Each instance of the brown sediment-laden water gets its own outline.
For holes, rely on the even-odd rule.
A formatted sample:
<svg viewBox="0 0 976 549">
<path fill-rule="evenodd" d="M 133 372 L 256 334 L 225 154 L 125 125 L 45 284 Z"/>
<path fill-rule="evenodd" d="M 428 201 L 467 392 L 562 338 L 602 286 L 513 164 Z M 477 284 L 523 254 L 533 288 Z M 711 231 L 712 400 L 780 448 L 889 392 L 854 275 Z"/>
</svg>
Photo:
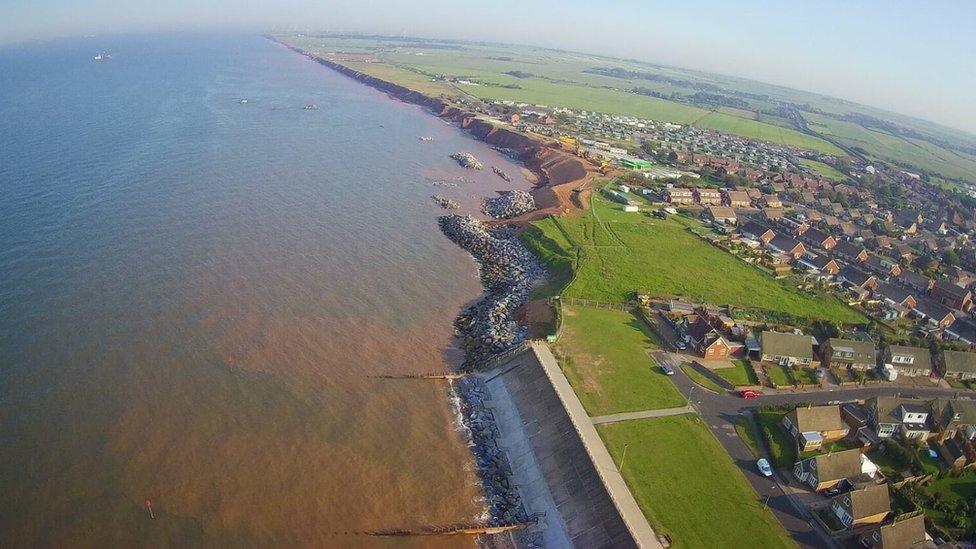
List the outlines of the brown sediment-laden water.
<svg viewBox="0 0 976 549">
<path fill-rule="evenodd" d="M 451 328 L 456 314 L 482 292 L 473 259 L 439 233 L 432 193 L 460 203 L 461 213 L 480 215 L 481 197 L 530 186 L 505 156 L 413 105 L 403 104 L 259 37 L 184 35 L 60 41 L 0 50 L 0 191 L 0 546 L 49 545 L 76 546 L 209 545 L 372 546 L 380 541 L 361 532 L 428 531 L 445 525 L 477 523 L 483 507 L 475 468 L 445 380 L 404 378 L 447 373 L 462 360 Z M 511 184 L 488 171 L 465 170 L 448 158 L 461 149 L 513 175 Z M 470 545 L 468 538 L 405 537 L 395 545 Z M 108 62 L 91 63 L 91 51 L 113 52 Z"/>
</svg>

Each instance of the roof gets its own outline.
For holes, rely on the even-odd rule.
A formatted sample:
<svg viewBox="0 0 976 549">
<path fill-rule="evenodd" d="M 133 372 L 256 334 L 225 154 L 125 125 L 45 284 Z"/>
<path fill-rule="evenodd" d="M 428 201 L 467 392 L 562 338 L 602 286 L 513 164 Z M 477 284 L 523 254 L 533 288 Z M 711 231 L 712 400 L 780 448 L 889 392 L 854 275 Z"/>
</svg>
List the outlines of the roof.
<svg viewBox="0 0 976 549">
<path fill-rule="evenodd" d="M 902 423 L 902 416 L 896 412 L 903 407 L 907 412 L 914 413 L 921 413 L 930 414 L 930 409 L 926 402 L 921 400 L 883 396 L 879 396 L 869 400 L 873 401 L 877 416 L 877 421 L 881 423 Z"/>
<path fill-rule="evenodd" d="M 750 202 L 750 197 L 746 192 L 742 191 L 727 191 L 726 194 L 730 202 Z"/>
<path fill-rule="evenodd" d="M 845 240 L 840 240 L 834 248 L 833 250 L 836 254 L 854 257 L 860 254 L 865 249 L 862 247 Z"/>
<path fill-rule="evenodd" d="M 801 243 L 787 235 L 778 234 L 770 241 L 770 245 L 784 252 L 789 252 Z"/>
<path fill-rule="evenodd" d="M 862 286 L 871 279 L 873 275 L 870 274 L 855 268 L 849 265 L 847 265 L 842 268 L 838 274 L 838 277 L 844 278 L 852 284 L 858 286 Z"/>
<path fill-rule="evenodd" d="M 926 541 L 926 535 L 924 519 L 924 514 L 918 513 L 905 518 L 896 517 L 891 523 L 880 527 L 879 529 L 881 538 L 880 547 L 883 549 L 910 549 Z"/>
<path fill-rule="evenodd" d="M 905 346 L 890 345 L 888 348 L 888 358 L 894 355 L 905 356 L 913 356 L 914 360 L 911 364 L 912 368 L 925 369 L 931 369 L 931 358 L 929 349 Z M 905 366 L 905 363 L 894 363 L 893 366 Z"/>
<path fill-rule="evenodd" d="M 861 474 L 862 470 L 861 465 L 861 450 L 856 448 L 848 450 L 818 455 L 808 460 L 816 463 L 817 476 L 821 482 L 855 477 Z"/>
<path fill-rule="evenodd" d="M 794 410 L 796 421 L 796 427 L 801 432 L 814 432 L 835 431 L 845 429 L 845 424 L 841 418 L 840 407 L 836 405 L 829 406 L 815 406 L 799 407 Z"/>
<path fill-rule="evenodd" d="M 708 209 L 710 215 L 715 219 L 735 219 L 736 215 L 734 211 L 731 207 L 723 206 L 719 206 L 711 205 Z"/>
<path fill-rule="evenodd" d="M 811 228 L 804 232 L 803 237 L 818 244 L 823 242 L 827 239 L 832 236 L 818 229 L 814 228 Z"/>
<path fill-rule="evenodd" d="M 943 352 L 945 368 L 947 372 L 976 372 L 976 353 L 946 350 Z"/>
<path fill-rule="evenodd" d="M 829 338 L 827 343 L 835 354 L 838 351 L 850 351 L 854 356 L 850 358 L 854 360 L 874 363 L 876 359 L 876 349 L 873 342 L 858 341 L 836 338 Z"/>
<path fill-rule="evenodd" d="M 942 320 L 952 313 L 951 309 L 936 301 L 928 298 L 918 299 L 915 309 L 918 312 L 931 319 L 938 321 Z"/>
<path fill-rule="evenodd" d="M 772 232 L 772 229 L 762 224 L 752 220 L 749 220 L 744 224 L 740 226 L 740 232 L 745 233 L 751 234 L 758 237 L 762 235 L 768 231 Z"/>
<path fill-rule="evenodd" d="M 761 335 L 762 352 L 764 355 L 779 356 L 784 356 L 813 359 L 811 336 L 765 331 Z"/>
<path fill-rule="evenodd" d="M 900 304 L 910 297 L 914 297 L 913 292 L 905 287 L 896 285 L 886 282 L 879 282 L 874 291 L 879 295 L 896 303 Z"/>
<path fill-rule="evenodd" d="M 870 484 L 862 488 L 856 489 L 846 494 L 842 494 L 834 498 L 835 501 L 849 497 L 851 514 L 855 520 L 890 512 L 890 504 L 889 493 L 887 484 Z"/>
<path fill-rule="evenodd" d="M 807 259 L 808 263 L 820 269 L 824 268 L 833 260 L 828 256 L 824 255 L 814 254 L 813 256 Z"/>
<path fill-rule="evenodd" d="M 914 287 L 927 287 L 930 280 L 928 277 L 919 274 L 907 269 L 904 269 L 898 279 L 903 282 Z"/>
<path fill-rule="evenodd" d="M 976 402 L 965 400 L 955 399 L 949 400 L 937 399 L 932 404 L 934 413 L 943 426 L 947 426 L 951 423 L 976 425 Z M 947 417 L 945 413 L 951 411 L 952 415 Z M 958 415 L 958 419 L 954 418 Z"/>
<path fill-rule="evenodd" d="M 960 300 L 970 293 L 969 290 L 944 279 L 937 279 L 934 284 L 933 290 L 956 300 Z"/>
</svg>

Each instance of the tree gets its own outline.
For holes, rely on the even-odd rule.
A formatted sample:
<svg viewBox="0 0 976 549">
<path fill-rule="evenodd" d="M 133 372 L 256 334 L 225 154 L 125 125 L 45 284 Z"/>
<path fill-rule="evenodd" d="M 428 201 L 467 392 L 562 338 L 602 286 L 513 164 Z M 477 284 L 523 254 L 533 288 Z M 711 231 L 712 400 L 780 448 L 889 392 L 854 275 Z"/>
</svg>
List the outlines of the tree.
<svg viewBox="0 0 976 549">
<path fill-rule="evenodd" d="M 945 265 L 950 266 L 957 266 L 959 263 L 959 257 L 957 252 L 953 249 L 949 249 L 943 253 L 942 261 Z"/>
</svg>

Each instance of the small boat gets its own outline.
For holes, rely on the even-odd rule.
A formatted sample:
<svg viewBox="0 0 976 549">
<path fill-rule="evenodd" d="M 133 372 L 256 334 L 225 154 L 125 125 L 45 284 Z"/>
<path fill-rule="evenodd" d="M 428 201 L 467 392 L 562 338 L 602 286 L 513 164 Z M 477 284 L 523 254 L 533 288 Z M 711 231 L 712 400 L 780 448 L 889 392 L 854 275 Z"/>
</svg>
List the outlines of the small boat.
<svg viewBox="0 0 976 549">
<path fill-rule="evenodd" d="M 423 142 L 428 142 L 432 141 L 432 137 L 424 136 L 419 136 L 418 139 Z"/>
<path fill-rule="evenodd" d="M 303 110 L 314 110 L 318 109 L 317 105 L 313 104 L 306 104 L 303 108 Z"/>
<path fill-rule="evenodd" d="M 248 103 L 248 100 L 245 98 L 241 98 L 238 103 L 243 105 Z"/>
<path fill-rule="evenodd" d="M 111 54 L 103 52 L 98 52 L 93 58 L 94 61 L 105 61 L 111 59 Z"/>
<path fill-rule="evenodd" d="M 492 168 L 493 172 L 504 180 L 508 182 L 511 182 L 511 177 L 505 172 L 496 167 L 492 166 Z"/>
</svg>

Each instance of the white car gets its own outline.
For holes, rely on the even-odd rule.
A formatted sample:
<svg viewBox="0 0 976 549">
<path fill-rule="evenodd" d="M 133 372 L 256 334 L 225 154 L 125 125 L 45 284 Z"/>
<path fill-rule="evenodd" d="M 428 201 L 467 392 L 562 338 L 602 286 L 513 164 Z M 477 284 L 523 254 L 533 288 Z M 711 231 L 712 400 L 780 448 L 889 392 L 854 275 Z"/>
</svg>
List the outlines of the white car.
<svg viewBox="0 0 976 549">
<path fill-rule="evenodd" d="M 757 461 L 757 467 L 762 475 L 766 477 L 773 477 L 773 471 L 769 462 L 764 458 L 762 458 Z"/>
</svg>

